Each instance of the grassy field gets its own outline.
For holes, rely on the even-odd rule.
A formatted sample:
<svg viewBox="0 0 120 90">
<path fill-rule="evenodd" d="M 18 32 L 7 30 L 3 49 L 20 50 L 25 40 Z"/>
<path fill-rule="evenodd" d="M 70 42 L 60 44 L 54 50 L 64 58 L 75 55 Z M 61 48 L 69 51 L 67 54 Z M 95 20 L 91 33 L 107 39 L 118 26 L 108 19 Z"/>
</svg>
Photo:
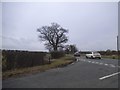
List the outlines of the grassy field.
<svg viewBox="0 0 120 90">
<path fill-rule="evenodd" d="M 42 66 L 37 66 L 26 68 L 12 70 L 4 72 L 2 74 L 3 79 L 5 79 L 11 77 L 16 77 L 22 75 L 31 74 L 39 72 L 43 72 L 50 69 L 54 68 L 61 67 L 65 66 L 75 61 L 75 59 L 73 55 L 65 55 L 67 56 L 57 59 L 53 59 L 51 62 L 51 64 L 41 65 Z"/>
</svg>

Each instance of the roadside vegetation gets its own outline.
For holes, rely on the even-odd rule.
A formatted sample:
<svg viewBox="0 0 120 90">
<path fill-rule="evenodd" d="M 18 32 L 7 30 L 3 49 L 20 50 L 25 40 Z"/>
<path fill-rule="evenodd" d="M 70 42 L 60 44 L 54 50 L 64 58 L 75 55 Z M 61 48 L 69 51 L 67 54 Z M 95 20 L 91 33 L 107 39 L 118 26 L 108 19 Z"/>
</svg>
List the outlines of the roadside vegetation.
<svg viewBox="0 0 120 90">
<path fill-rule="evenodd" d="M 102 55 L 102 58 L 112 59 L 120 59 L 120 57 L 120 56 L 116 55 Z M 119 57 L 119 58 L 118 58 L 118 57 Z"/>
<path fill-rule="evenodd" d="M 100 52 L 102 56 L 102 58 L 113 59 L 120 59 L 120 54 L 119 56 L 118 51 L 113 50 L 109 50 L 109 49 L 105 51 L 100 51 Z"/>
<path fill-rule="evenodd" d="M 71 54 L 69 54 L 65 55 L 65 56 L 58 59 L 51 59 L 51 63 L 43 65 L 30 67 L 17 69 L 17 68 L 13 70 L 10 70 L 3 72 L 2 76 L 3 74 L 3 79 L 9 78 L 12 77 L 17 77 L 23 75 L 32 74 L 40 72 L 43 72 L 50 69 L 60 67 L 67 66 L 69 64 L 73 63 L 75 60 L 74 56 Z"/>
</svg>

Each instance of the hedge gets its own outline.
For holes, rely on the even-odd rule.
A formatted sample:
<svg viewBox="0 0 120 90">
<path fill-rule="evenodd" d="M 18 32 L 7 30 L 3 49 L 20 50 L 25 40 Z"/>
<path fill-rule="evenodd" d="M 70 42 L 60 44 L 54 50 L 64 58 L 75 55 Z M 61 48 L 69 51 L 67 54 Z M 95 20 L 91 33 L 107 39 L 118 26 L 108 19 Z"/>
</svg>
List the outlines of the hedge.
<svg viewBox="0 0 120 90">
<path fill-rule="evenodd" d="M 46 64 L 44 63 L 48 62 L 44 60 L 44 59 L 46 55 L 46 53 L 44 52 L 35 52 L 21 51 L 7 50 L 3 50 L 2 53 L 2 69 L 3 71 L 10 70 L 18 68 L 32 67 L 33 66 Z"/>
</svg>

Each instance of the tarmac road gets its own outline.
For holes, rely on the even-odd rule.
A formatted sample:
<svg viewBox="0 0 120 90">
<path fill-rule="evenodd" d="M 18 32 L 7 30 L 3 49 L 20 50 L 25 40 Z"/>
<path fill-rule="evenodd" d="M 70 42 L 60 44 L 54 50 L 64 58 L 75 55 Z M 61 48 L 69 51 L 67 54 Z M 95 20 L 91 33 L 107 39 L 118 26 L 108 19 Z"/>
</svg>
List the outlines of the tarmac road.
<svg viewBox="0 0 120 90">
<path fill-rule="evenodd" d="M 2 84 L 3 88 L 118 88 L 118 77 L 119 73 L 118 68 L 120 68 L 118 64 L 118 60 L 106 59 L 93 59 L 77 58 L 77 62 L 74 63 L 67 66 L 67 67 L 52 69 L 45 72 L 35 74 L 31 75 L 29 75 L 17 78 L 10 78 L 5 80 L 4 79 Z"/>
</svg>

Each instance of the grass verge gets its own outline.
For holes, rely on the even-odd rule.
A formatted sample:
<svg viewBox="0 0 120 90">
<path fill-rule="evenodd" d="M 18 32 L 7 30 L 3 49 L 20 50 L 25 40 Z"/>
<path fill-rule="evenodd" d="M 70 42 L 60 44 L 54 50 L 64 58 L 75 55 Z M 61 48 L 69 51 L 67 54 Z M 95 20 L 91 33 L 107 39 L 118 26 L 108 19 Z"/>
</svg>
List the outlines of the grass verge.
<svg viewBox="0 0 120 90">
<path fill-rule="evenodd" d="M 113 59 L 118 59 L 118 55 L 102 55 L 102 58 Z M 119 56 L 119 58 L 120 58 L 120 57 Z"/>
<path fill-rule="evenodd" d="M 66 66 L 66 65 L 70 64 L 75 61 L 75 60 L 74 56 L 70 55 L 65 55 L 67 56 L 57 59 L 53 59 L 55 60 L 51 61 L 51 64 L 49 64 L 38 66 L 31 67 L 18 69 L 12 70 L 7 71 L 2 73 L 2 79 L 6 79 L 12 77 L 17 77 L 22 75 L 33 74 L 39 72 L 43 72 L 50 69 L 60 67 Z"/>
</svg>

